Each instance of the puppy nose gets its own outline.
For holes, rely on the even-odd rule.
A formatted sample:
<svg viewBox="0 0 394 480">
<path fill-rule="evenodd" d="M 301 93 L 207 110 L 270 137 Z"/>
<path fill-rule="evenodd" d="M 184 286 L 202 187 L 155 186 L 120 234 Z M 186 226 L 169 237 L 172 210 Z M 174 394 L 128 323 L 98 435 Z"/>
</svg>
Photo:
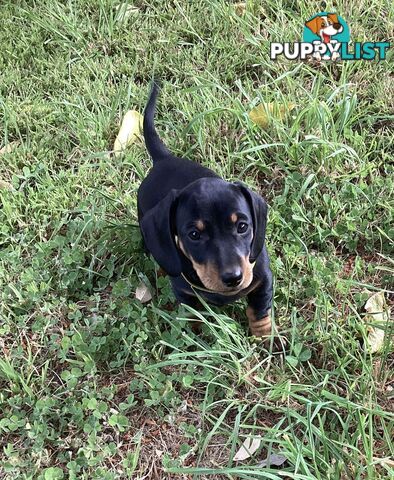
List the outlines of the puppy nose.
<svg viewBox="0 0 394 480">
<path fill-rule="evenodd" d="M 237 270 L 226 272 L 221 277 L 224 284 L 229 287 L 235 287 L 239 285 L 242 281 L 242 279 L 243 275 L 241 270 L 237 268 Z"/>
<path fill-rule="evenodd" d="M 341 24 L 339 23 L 334 23 L 333 26 L 336 30 L 339 30 L 341 28 Z"/>
</svg>

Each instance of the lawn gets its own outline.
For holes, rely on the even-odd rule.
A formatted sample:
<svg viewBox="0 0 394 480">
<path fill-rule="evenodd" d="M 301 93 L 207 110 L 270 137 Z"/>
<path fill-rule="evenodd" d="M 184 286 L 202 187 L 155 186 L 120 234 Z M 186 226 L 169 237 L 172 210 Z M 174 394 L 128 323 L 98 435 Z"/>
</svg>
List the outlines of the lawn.
<svg viewBox="0 0 394 480">
<path fill-rule="evenodd" d="M 318 2 L 248 1 L 245 9 L 223 1 L 196 0 L 192 2 L 136 0 L 129 8 L 119 0 L 2 0 L 0 7 L 0 438 L 0 479 L 67 479 L 394 479 L 394 365 L 392 321 L 379 323 L 386 335 L 380 351 L 372 354 L 368 346 L 370 327 L 377 322 L 366 315 L 365 302 L 376 292 L 384 294 L 387 309 L 394 304 L 394 165 L 394 78 L 392 49 L 386 61 L 311 62 L 269 59 L 269 41 L 300 41 L 304 21 L 322 9 Z M 244 301 L 222 309 L 207 306 L 197 313 L 175 303 L 168 279 L 143 252 L 136 211 L 136 192 L 152 163 L 140 139 L 118 157 L 110 153 L 123 116 L 129 108 L 143 112 L 153 73 L 163 80 L 157 116 L 158 131 L 172 151 L 214 169 L 228 181 L 240 180 L 265 196 L 270 207 L 267 240 L 275 281 L 273 317 L 276 330 L 287 339 L 287 351 L 278 351 L 248 336 Z M 391 0 L 336 2 L 337 12 L 349 22 L 353 41 L 394 41 L 394 8 Z M 247 114 L 262 102 L 295 106 L 289 113 L 274 118 L 262 129 Z M 243 442 L 253 440 L 257 450 L 243 460 L 232 460 Z M 151 288 L 153 300 L 142 304 L 134 295 L 141 282 Z M 200 334 L 191 327 L 196 315 L 203 325 Z M 267 458 L 280 465 L 264 465 Z"/>
</svg>

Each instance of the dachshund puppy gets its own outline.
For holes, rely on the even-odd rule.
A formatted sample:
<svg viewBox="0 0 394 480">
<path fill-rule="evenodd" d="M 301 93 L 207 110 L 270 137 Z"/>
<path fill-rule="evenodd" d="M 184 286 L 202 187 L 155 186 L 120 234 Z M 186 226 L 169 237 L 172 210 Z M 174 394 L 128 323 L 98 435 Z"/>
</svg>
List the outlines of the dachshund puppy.
<svg viewBox="0 0 394 480">
<path fill-rule="evenodd" d="M 240 183 L 227 183 L 211 170 L 187 159 L 175 157 L 160 140 L 154 125 L 154 117 L 158 86 L 154 83 L 144 114 L 143 130 L 146 146 L 153 160 L 153 167 L 138 189 L 138 218 L 146 250 L 151 254 L 163 270 L 169 275 L 174 293 L 178 301 L 194 307 L 198 305 L 196 292 L 208 302 L 217 305 L 227 304 L 247 295 L 248 303 L 247 314 L 252 335 L 260 337 L 271 334 L 270 312 L 272 297 L 272 275 L 265 243 L 265 234 L 267 218 L 267 205 L 263 198 Z"/>
</svg>

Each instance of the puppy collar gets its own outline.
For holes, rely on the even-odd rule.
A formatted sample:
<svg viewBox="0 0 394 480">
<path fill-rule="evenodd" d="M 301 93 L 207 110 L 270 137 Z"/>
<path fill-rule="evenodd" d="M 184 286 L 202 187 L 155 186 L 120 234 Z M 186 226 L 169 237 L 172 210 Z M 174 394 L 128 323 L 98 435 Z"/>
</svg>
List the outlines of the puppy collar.
<svg viewBox="0 0 394 480">
<path fill-rule="evenodd" d="M 181 272 L 181 275 L 186 282 L 193 288 L 201 291 L 213 294 L 217 294 L 221 295 L 230 296 L 237 295 L 241 290 L 234 292 L 225 292 L 217 291 L 205 288 L 197 285 L 193 283 L 187 278 L 183 272 Z M 178 237 L 176 234 L 174 238 L 175 240 L 176 245 L 179 249 L 179 242 Z M 252 269 L 254 268 L 256 261 L 252 263 Z"/>
</svg>

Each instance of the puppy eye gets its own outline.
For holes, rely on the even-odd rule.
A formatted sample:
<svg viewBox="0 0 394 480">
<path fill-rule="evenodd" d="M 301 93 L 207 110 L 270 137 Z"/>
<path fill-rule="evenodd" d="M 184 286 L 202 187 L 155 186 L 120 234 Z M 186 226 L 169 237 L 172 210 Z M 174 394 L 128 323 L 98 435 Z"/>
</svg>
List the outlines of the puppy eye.
<svg viewBox="0 0 394 480">
<path fill-rule="evenodd" d="M 200 238 L 200 232 L 199 232 L 196 230 L 189 232 L 188 236 L 189 236 L 190 239 L 195 240 L 199 240 Z"/>
<path fill-rule="evenodd" d="M 248 229 L 248 224 L 244 222 L 240 222 L 238 225 L 237 230 L 238 233 L 245 233 Z"/>
</svg>

